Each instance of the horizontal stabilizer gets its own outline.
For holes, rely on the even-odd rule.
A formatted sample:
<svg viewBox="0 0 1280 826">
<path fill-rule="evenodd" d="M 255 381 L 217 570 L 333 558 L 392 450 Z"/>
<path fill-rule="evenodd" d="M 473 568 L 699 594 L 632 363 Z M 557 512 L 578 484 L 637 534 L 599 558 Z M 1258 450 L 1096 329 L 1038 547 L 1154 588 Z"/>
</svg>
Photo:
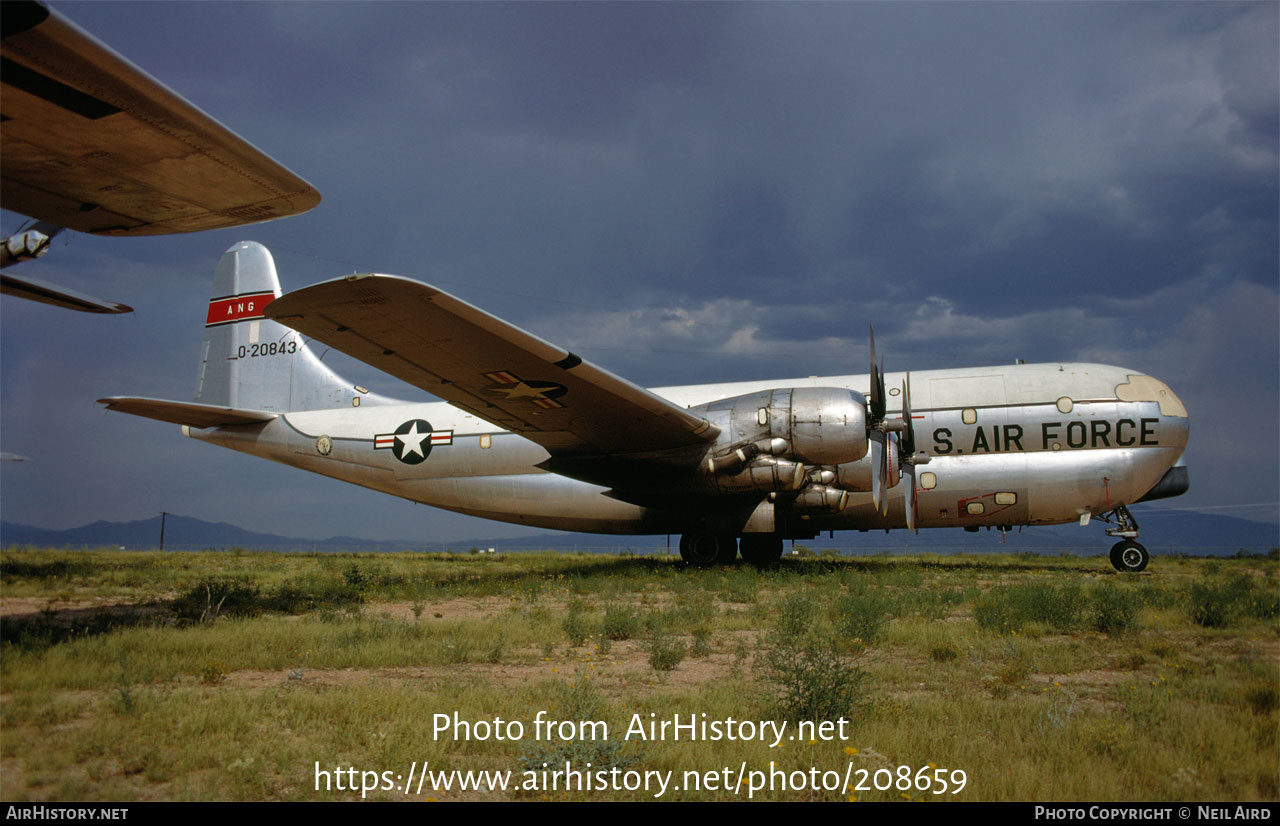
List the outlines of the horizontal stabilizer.
<svg viewBox="0 0 1280 826">
<path fill-rule="evenodd" d="M 430 285 L 395 275 L 356 275 L 320 283 L 276 298 L 265 310 L 266 316 L 545 447 L 553 456 L 643 454 L 699 448 L 716 439 L 720 430 L 699 416 Z"/>
<path fill-rule="evenodd" d="M 199 428 L 260 423 L 274 419 L 278 414 L 267 412 L 137 397 L 112 397 L 97 400 L 108 409 L 181 425 L 185 425 Z"/>
</svg>

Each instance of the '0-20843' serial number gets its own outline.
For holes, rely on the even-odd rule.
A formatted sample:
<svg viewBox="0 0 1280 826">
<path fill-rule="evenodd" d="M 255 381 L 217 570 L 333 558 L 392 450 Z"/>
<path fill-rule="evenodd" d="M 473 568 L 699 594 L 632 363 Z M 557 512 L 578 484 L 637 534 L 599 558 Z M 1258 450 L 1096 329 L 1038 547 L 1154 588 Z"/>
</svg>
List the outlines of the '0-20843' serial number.
<svg viewBox="0 0 1280 826">
<path fill-rule="evenodd" d="M 297 351 L 297 342 L 292 340 L 287 342 L 278 342 L 260 343 L 248 345 L 242 345 L 238 347 L 237 358 L 248 358 L 292 354 Z"/>
</svg>

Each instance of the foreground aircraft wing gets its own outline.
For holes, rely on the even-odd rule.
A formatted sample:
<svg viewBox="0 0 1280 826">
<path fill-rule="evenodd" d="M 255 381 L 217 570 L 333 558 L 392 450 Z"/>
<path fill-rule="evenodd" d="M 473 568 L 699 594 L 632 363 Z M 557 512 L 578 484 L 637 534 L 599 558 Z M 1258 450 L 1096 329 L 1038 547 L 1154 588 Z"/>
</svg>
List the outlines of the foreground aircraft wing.
<svg viewBox="0 0 1280 826">
<path fill-rule="evenodd" d="M 27 277 L 18 278 L 0 273 L 0 293 L 9 294 L 35 301 L 78 311 L 97 313 L 123 313 L 132 312 L 132 308 L 124 304 L 101 299 L 38 279 Z"/>
<path fill-rule="evenodd" d="M 265 412 L 139 397 L 111 397 L 97 400 L 108 409 L 177 424 L 200 428 L 261 423 L 276 418 L 278 414 Z"/>
<path fill-rule="evenodd" d="M 539 443 L 555 456 L 649 454 L 702 446 L 714 440 L 720 430 L 693 413 L 427 284 L 394 275 L 354 275 L 288 293 L 268 304 L 265 315 L 506 429 Z"/>
<path fill-rule="evenodd" d="M 5 2 L 0 41 L 0 203 L 4 208 L 66 228 L 102 235 L 153 235 L 223 228 L 274 219 L 310 210 L 321 198 L 314 188 L 66 19 L 35 2 Z"/>
</svg>

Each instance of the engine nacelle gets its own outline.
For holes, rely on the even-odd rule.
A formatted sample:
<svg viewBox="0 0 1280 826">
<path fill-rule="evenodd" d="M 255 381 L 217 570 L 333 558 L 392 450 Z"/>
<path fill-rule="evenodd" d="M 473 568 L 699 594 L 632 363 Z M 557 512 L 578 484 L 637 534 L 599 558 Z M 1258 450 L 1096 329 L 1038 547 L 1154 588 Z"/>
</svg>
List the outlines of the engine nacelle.
<svg viewBox="0 0 1280 826">
<path fill-rule="evenodd" d="M 721 428 L 722 433 L 710 460 L 716 469 L 737 470 L 732 455 L 740 454 L 739 461 L 744 464 L 760 453 L 784 457 L 805 464 L 838 465 L 859 460 L 868 453 L 865 398 L 858 392 L 840 388 L 788 388 L 763 391 L 722 400 L 693 408 Z"/>
<path fill-rule="evenodd" d="M 827 466 L 810 473 L 810 479 L 820 484 L 829 485 L 843 490 L 861 492 L 867 492 L 872 490 L 872 478 L 874 471 L 870 454 L 855 462 L 844 463 L 837 466 Z"/>
<path fill-rule="evenodd" d="M 873 488 L 873 477 L 876 471 L 870 453 L 856 461 L 812 469 L 809 475 L 810 481 L 816 484 L 832 486 L 844 490 L 858 492 L 870 492 Z M 886 471 L 885 488 L 894 488 L 900 480 L 899 459 L 899 447 L 896 437 L 891 437 L 885 442 L 886 460 Z"/>
</svg>

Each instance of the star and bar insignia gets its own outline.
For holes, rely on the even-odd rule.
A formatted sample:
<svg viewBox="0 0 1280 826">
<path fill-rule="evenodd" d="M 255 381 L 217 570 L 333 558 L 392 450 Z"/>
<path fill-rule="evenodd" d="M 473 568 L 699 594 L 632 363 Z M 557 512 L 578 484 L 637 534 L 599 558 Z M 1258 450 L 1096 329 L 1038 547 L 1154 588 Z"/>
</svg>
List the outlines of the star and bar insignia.
<svg viewBox="0 0 1280 826">
<path fill-rule="evenodd" d="M 394 433 L 374 435 L 374 449 L 391 449 L 395 458 L 406 464 L 418 464 L 425 460 L 434 446 L 452 444 L 453 431 L 434 431 L 429 423 L 420 419 L 414 419 L 406 422 L 399 426 Z"/>
<path fill-rule="evenodd" d="M 527 399 L 535 405 L 547 409 L 565 407 L 558 399 L 566 394 L 567 389 L 564 385 L 545 381 L 526 381 L 507 371 L 497 371 L 481 374 L 487 379 L 495 383 L 483 389 L 487 392 L 511 400 Z"/>
</svg>

